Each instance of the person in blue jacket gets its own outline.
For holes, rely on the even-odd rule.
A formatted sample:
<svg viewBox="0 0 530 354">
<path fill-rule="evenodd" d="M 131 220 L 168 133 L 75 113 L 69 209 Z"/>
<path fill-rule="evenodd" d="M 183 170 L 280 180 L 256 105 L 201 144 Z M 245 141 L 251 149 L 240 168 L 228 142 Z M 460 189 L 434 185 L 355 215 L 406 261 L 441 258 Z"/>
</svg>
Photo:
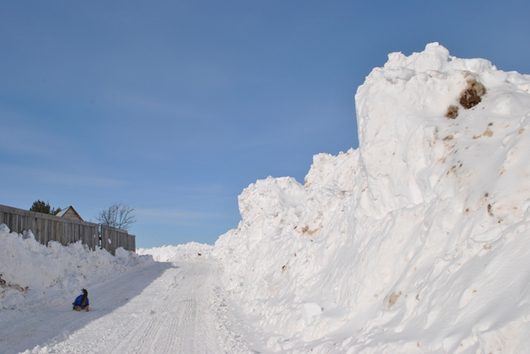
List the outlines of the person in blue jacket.
<svg viewBox="0 0 530 354">
<path fill-rule="evenodd" d="M 73 305 L 73 310 L 78 311 L 84 310 L 88 312 L 89 310 L 89 304 L 88 293 L 86 289 L 82 289 L 82 294 L 77 297 L 72 305 Z"/>
</svg>

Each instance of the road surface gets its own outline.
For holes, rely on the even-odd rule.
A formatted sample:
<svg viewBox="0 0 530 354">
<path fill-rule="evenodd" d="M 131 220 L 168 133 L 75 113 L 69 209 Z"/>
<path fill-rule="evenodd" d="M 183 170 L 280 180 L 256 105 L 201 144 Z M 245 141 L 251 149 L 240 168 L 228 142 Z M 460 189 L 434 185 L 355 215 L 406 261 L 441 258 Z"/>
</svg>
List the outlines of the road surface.
<svg viewBox="0 0 530 354">
<path fill-rule="evenodd" d="M 0 317 L 0 352 L 5 353 L 166 353 L 252 353 L 241 335 L 233 333 L 233 328 L 238 325 L 231 315 L 218 282 L 218 273 L 214 263 L 204 261 L 187 263 L 155 263 L 144 268 L 124 274 L 112 280 L 89 289 L 91 312 L 73 312 L 69 303 L 54 301 L 31 311 L 13 311 Z"/>
</svg>

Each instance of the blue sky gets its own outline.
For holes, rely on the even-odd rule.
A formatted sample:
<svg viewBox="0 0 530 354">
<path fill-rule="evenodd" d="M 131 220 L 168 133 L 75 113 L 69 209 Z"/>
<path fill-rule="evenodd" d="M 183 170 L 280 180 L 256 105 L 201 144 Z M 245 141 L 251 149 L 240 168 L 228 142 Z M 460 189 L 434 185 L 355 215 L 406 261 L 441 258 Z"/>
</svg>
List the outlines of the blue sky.
<svg viewBox="0 0 530 354">
<path fill-rule="evenodd" d="M 137 246 L 145 247 L 194 241 L 213 243 L 217 237 L 239 223 L 237 195 L 253 181 L 270 176 L 293 176 L 302 182 L 315 153 L 326 152 L 334 154 L 358 146 L 353 95 L 373 67 L 383 65 L 389 52 L 400 51 L 406 54 L 422 50 L 428 42 L 438 41 L 458 57 L 485 57 L 502 69 L 530 73 L 530 36 L 529 5 L 523 1 L 248 1 L 3 1 L 0 8 L 0 203 L 26 209 L 37 199 L 47 200 L 53 207 L 73 205 L 86 220 L 94 220 L 99 211 L 117 201 L 135 207 L 138 221 L 130 231 L 137 235 Z"/>
</svg>

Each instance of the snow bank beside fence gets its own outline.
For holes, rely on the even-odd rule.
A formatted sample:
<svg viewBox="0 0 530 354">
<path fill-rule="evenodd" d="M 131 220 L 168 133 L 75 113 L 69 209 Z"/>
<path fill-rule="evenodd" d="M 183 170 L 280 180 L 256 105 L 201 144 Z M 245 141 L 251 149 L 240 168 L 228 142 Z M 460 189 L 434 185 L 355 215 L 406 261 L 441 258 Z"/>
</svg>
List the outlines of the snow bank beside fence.
<svg viewBox="0 0 530 354">
<path fill-rule="evenodd" d="M 0 272 L 2 280 L 0 286 L 0 309 L 18 309 L 29 308 L 33 304 L 37 305 L 42 301 L 63 301 L 69 299 L 78 294 L 81 288 L 88 288 L 93 284 L 103 281 L 119 273 L 126 272 L 134 268 L 144 266 L 153 262 L 152 257 L 137 255 L 119 248 L 114 256 L 103 250 L 90 251 L 87 247 L 78 242 L 65 247 L 54 241 L 50 242 L 48 247 L 42 245 L 35 240 L 31 232 L 27 232 L 23 235 L 10 232 L 6 225 L 1 224 L 0 229 Z"/>
</svg>

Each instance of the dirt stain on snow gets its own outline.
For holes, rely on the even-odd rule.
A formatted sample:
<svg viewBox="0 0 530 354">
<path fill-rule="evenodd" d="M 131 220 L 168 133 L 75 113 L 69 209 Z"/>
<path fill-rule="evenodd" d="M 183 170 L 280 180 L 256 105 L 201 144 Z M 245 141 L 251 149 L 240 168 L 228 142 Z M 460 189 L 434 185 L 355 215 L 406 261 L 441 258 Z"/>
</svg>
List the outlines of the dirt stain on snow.
<svg viewBox="0 0 530 354">
<path fill-rule="evenodd" d="M 398 300 L 402 294 L 402 292 L 400 291 L 398 292 L 394 292 L 389 296 L 388 301 L 388 307 L 391 308 Z"/>
<path fill-rule="evenodd" d="M 296 225 L 294 229 L 298 231 L 303 235 L 312 235 L 320 231 L 320 228 L 311 229 L 308 225 L 306 225 L 299 229 L 298 228 Z"/>
<path fill-rule="evenodd" d="M 481 97 L 486 93 L 486 89 L 483 84 L 477 81 L 473 78 L 467 80 L 467 86 L 465 90 L 461 93 L 459 103 L 466 109 L 472 108 L 477 105 L 481 102 Z"/>
</svg>

